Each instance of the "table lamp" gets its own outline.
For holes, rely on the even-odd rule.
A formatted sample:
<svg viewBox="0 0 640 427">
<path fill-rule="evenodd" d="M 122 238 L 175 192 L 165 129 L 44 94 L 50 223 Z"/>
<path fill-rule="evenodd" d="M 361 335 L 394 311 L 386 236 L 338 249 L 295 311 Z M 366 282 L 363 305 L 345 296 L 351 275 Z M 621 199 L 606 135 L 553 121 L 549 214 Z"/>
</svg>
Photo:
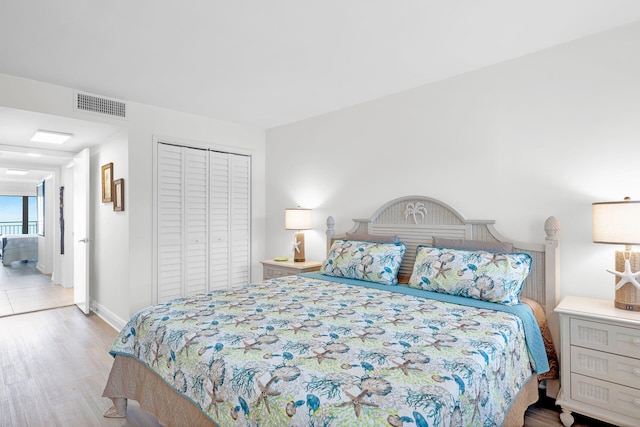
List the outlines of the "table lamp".
<svg viewBox="0 0 640 427">
<path fill-rule="evenodd" d="M 305 262 L 304 234 L 302 230 L 312 229 L 312 224 L 311 209 L 305 209 L 298 207 L 296 208 L 289 208 L 285 209 L 285 229 L 290 230 L 297 230 L 294 236 L 294 241 L 292 242 L 294 255 L 294 262 Z"/>
<path fill-rule="evenodd" d="M 615 270 L 606 270 L 615 275 L 615 307 L 626 310 L 640 311 L 640 252 L 632 251 L 632 245 L 640 245 L 640 201 L 632 201 L 625 197 L 625 201 L 592 203 L 592 209 L 593 243 L 601 243 L 625 245 L 625 251 L 616 251 L 615 262 Z M 632 273 L 632 268 L 637 271 Z"/>
</svg>

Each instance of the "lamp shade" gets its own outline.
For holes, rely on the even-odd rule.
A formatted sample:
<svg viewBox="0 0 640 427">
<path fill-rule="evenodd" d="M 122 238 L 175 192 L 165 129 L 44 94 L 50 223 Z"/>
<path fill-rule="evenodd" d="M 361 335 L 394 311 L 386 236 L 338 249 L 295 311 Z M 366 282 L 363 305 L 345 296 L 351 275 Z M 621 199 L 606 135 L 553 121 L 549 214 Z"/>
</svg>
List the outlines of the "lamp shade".
<svg viewBox="0 0 640 427">
<path fill-rule="evenodd" d="M 592 204 L 592 216 L 593 238 L 593 243 L 601 243 L 631 245 L 640 245 L 640 201 L 620 201 L 616 202 L 601 202 Z"/>
<path fill-rule="evenodd" d="M 285 229 L 290 230 L 306 230 L 312 228 L 312 220 L 311 209 L 295 208 L 286 208 L 285 211 Z"/>
</svg>

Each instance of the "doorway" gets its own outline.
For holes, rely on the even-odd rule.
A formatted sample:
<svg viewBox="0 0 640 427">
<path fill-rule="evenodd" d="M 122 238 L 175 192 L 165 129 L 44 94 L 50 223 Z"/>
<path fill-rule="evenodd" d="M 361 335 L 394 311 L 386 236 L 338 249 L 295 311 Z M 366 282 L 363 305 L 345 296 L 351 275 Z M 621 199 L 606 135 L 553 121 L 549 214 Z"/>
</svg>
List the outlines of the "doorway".
<svg viewBox="0 0 640 427">
<path fill-rule="evenodd" d="M 73 167 L 69 166 L 76 154 L 87 148 L 99 147 L 103 142 L 122 131 L 122 126 L 17 109 L 0 106 L 0 151 L 0 194 L 17 195 L 36 195 L 36 185 L 45 180 L 44 236 L 39 236 L 37 262 L 13 263 L 10 268 L 0 265 L 0 316 L 55 306 L 67 305 L 67 294 L 73 291 L 74 284 L 73 239 Z M 34 132 L 41 129 L 57 131 L 73 136 L 62 144 L 51 144 L 33 141 Z M 62 187 L 64 187 L 64 229 L 61 224 L 59 211 Z M 22 308 L 19 299 L 32 300 Z M 44 296 L 49 296 L 49 301 L 44 304 Z M 36 305 L 37 300 L 42 304 Z"/>
</svg>

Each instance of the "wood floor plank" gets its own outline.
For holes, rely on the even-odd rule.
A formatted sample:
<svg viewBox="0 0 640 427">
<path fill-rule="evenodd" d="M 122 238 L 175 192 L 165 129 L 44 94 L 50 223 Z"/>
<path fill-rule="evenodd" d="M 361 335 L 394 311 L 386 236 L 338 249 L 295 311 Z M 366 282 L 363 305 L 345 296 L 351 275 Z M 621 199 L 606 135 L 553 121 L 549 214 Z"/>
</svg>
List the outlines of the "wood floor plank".
<svg viewBox="0 0 640 427">
<path fill-rule="evenodd" d="M 0 318 L 0 416 L 0 427 L 51 427 L 160 427 L 155 418 L 141 410 L 134 401 L 129 403 L 128 419 L 107 419 L 101 415 L 110 405 L 110 400 L 101 397 L 112 363 L 108 350 L 116 336 L 116 331 L 95 315 L 85 315 L 75 306 L 54 309 Z M 525 420 L 525 427 L 561 427 L 558 414 L 551 403 L 544 401 L 528 410 Z M 603 427 L 608 425 L 577 416 L 575 427 Z"/>
</svg>

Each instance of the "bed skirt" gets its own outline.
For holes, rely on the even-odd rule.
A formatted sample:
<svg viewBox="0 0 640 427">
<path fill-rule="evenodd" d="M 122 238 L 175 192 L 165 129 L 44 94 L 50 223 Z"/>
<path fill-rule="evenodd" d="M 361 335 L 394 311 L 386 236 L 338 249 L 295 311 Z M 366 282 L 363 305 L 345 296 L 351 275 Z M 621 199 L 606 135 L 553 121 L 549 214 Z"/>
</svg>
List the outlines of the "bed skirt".
<svg viewBox="0 0 640 427">
<path fill-rule="evenodd" d="M 168 427 L 191 426 L 216 426 L 213 422 L 198 409 L 194 403 L 177 393 L 171 388 L 158 376 L 138 361 L 128 356 L 116 355 L 108 380 L 102 395 L 102 397 L 131 399 L 137 401 L 143 410 L 155 416 L 160 423 Z M 503 426 L 523 426 L 526 409 L 539 399 L 537 378 L 534 374 L 529 381 L 524 385 L 516 400 L 512 405 L 504 422 Z"/>
<path fill-rule="evenodd" d="M 103 397 L 132 399 L 138 402 L 143 410 L 155 416 L 161 424 L 169 427 L 176 426 L 216 426 L 210 419 L 203 414 L 193 403 L 173 390 L 158 376 L 141 363 L 131 357 L 116 355 L 107 383 L 103 392 Z"/>
</svg>

